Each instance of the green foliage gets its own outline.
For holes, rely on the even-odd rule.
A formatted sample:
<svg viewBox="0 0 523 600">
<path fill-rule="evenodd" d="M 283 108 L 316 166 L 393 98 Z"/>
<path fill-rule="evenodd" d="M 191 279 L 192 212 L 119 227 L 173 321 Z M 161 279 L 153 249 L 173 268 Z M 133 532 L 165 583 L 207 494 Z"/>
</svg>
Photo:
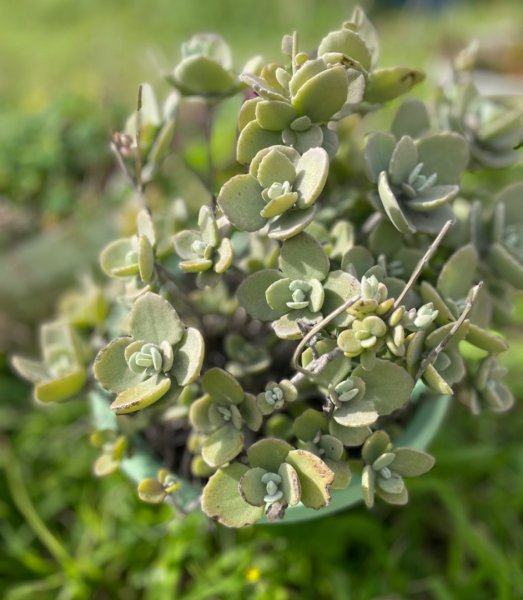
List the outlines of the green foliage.
<svg viewBox="0 0 523 600">
<path fill-rule="evenodd" d="M 244 527 L 264 518 L 276 522 L 291 514 L 308 518 L 312 510 L 344 507 L 360 480 L 367 507 L 373 507 L 375 494 L 389 504 L 406 504 L 408 496 L 403 478 L 426 473 L 435 460 L 419 448 L 395 448 L 396 438 L 427 439 L 432 423 L 420 422 L 433 394 L 455 395 L 476 413 L 483 404 L 503 412 L 513 401 L 496 360 L 508 345 L 491 330 L 507 318 L 513 290 L 520 286 L 521 230 L 517 205 L 520 183 L 488 199 L 473 175 L 475 139 L 410 99 L 395 112 L 390 132 L 368 132 L 368 115 L 419 83 L 425 76 L 409 67 L 377 68 L 379 47 L 376 31 L 359 7 L 341 28 L 326 35 L 310 54 L 300 47 L 297 34 L 282 38 L 283 64 L 250 61 L 237 76 L 226 43 L 213 33 L 196 36 L 182 47 L 182 59 L 167 78 L 175 88 L 161 110 L 150 85 L 141 85 L 136 108 L 122 132 L 113 135 L 112 147 L 140 205 L 134 234 L 112 242 L 101 252 L 101 269 L 114 280 L 108 288 L 106 317 L 84 324 L 85 355 L 97 350 L 91 383 L 117 395 L 106 411 L 100 410 L 98 474 L 105 475 L 120 465 L 139 479 L 138 494 L 147 502 L 160 503 L 168 498 L 180 514 L 192 511 L 200 477 L 204 480 L 200 506 L 206 515 L 229 527 Z M 20 373 L 36 380 L 36 396 L 50 401 L 64 399 L 80 391 L 66 384 L 44 342 L 44 362 L 37 376 L 30 373 L 30 361 L 14 360 Z M 213 143 L 218 107 L 241 94 L 236 146 L 226 164 L 214 160 Z M 162 183 L 170 174 L 184 194 L 172 209 L 155 212 L 153 198 L 172 188 Z M 519 120 L 494 126 L 493 145 L 519 136 Z M 157 479 L 139 442 L 149 439 L 165 462 Z M 191 151 L 192 136 L 205 138 L 204 159 L 200 164 Z M 347 448 L 361 448 L 350 453 L 361 476 L 353 478 Z M 40 392 L 41 380 L 51 381 L 55 395 Z M 456 67 L 456 88 L 471 74 Z M 426 384 L 419 395 L 414 393 L 415 383 Z M 194 125 L 179 116 L 193 115 Z M 192 489 L 192 500 L 181 492 Z M 461 186 L 465 170 L 471 175 Z"/>
</svg>

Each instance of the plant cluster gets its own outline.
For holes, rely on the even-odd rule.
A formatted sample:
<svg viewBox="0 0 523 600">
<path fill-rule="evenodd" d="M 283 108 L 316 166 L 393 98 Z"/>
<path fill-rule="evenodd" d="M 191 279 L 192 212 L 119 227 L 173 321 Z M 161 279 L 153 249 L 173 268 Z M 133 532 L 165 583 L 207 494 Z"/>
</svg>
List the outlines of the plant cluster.
<svg viewBox="0 0 523 600">
<path fill-rule="evenodd" d="M 421 475 L 433 467 L 434 458 L 417 448 L 397 447 L 394 441 L 422 403 L 431 403 L 435 394 L 454 395 L 472 410 L 508 410 L 514 402 L 496 358 L 508 345 L 495 329 L 509 322 L 513 291 L 523 288 L 523 182 L 491 194 L 478 187 L 476 172 L 515 164 L 523 137 L 523 114 L 476 91 L 469 70 L 456 68 L 453 81 L 440 90 L 432 111 L 420 100 L 406 99 L 395 111 L 389 131 L 372 131 L 373 114 L 423 80 L 423 73 L 403 67 L 379 68 L 379 42 L 375 29 L 359 8 L 350 20 L 323 38 L 314 53 L 301 50 L 297 35 L 283 37 L 283 64 L 266 64 L 254 58 L 237 75 L 228 46 L 217 34 L 198 35 L 182 46 L 182 59 L 167 78 L 175 89 L 160 108 L 150 85 L 141 86 L 137 108 L 122 132 L 113 135 L 112 146 L 143 207 L 136 214 L 136 234 L 113 241 L 101 253 L 101 267 L 111 283 L 102 289 L 92 283 L 62 304 L 58 320 L 42 327 L 42 363 L 16 357 L 13 366 L 35 385 L 35 397 L 42 402 L 60 401 L 89 391 L 114 413 L 92 440 L 101 452 L 95 468 L 99 475 L 111 473 L 147 440 L 166 456 L 158 479 L 145 478 L 138 487 L 141 499 L 158 503 L 168 497 L 181 510 L 188 477 L 201 487 L 201 507 L 208 516 L 228 526 L 241 527 L 262 519 L 280 520 L 298 504 L 318 510 L 328 505 L 332 495 L 353 485 L 351 473 L 359 471 L 364 501 L 371 508 L 376 497 L 395 505 L 409 501 L 404 478 Z M 162 211 L 150 211 L 155 178 L 164 176 L 166 167 L 206 188 L 206 202 L 176 198 Z M 221 109 L 240 97 L 234 159 L 216 162 L 214 130 Z M 200 162 L 193 146 L 181 136 L 183 118 L 192 112 L 201 123 L 204 139 Z M 422 386 L 421 400 L 412 392 Z"/>
</svg>

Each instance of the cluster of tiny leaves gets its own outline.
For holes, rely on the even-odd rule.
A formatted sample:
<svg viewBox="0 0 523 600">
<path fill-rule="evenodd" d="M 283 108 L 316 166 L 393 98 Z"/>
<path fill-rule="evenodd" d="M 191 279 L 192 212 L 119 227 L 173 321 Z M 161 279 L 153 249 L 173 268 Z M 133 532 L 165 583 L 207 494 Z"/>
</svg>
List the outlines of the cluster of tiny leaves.
<svg viewBox="0 0 523 600">
<path fill-rule="evenodd" d="M 161 107 L 150 85 L 141 86 L 137 106 L 122 132 L 113 134 L 112 147 L 142 206 L 130 230 L 102 250 L 100 264 L 110 283 L 102 289 L 91 281 L 62 299 L 56 320 L 41 327 L 42 361 L 14 358 L 16 370 L 35 384 L 36 400 L 54 403 L 95 389 L 115 415 L 106 428 L 93 432 L 92 442 L 101 452 L 94 469 L 99 476 L 113 472 L 129 455 L 140 431 L 175 424 L 186 436 L 184 456 L 189 453 L 193 478 L 204 481 L 200 504 L 205 514 L 232 528 L 249 525 L 264 517 L 277 521 L 298 503 L 317 510 L 328 505 L 332 494 L 350 487 L 353 470 L 360 472 L 363 498 L 370 508 L 376 497 L 391 504 L 404 504 L 409 500 L 404 478 L 424 474 L 435 460 L 420 449 L 395 447 L 394 436 L 412 414 L 414 385 L 422 381 L 426 393 L 453 395 L 472 410 L 507 411 L 514 401 L 496 357 L 508 347 L 494 329 L 508 323 L 513 290 L 523 289 L 523 183 L 517 183 L 491 196 L 474 188 L 474 172 L 514 165 L 523 136 L 523 114 L 477 92 L 468 68 L 474 61 L 458 61 L 452 84 L 438 92 L 435 112 L 414 98 L 398 103 L 389 131 L 368 131 L 365 116 L 406 93 L 425 76 L 407 67 L 379 68 L 379 36 L 362 10 L 358 9 L 338 30 L 328 33 L 311 53 L 300 48 L 297 34 L 283 37 L 281 64 L 265 64 L 258 57 L 236 71 L 228 45 L 216 34 L 199 34 L 183 45 L 181 60 L 167 78 L 174 89 Z M 195 174 L 186 145 L 179 141 L 179 110 L 186 107 L 204 109 L 207 160 L 206 173 Z M 220 167 L 213 160 L 213 117 L 234 96 L 241 98 L 233 160 Z M 204 189 L 204 204 L 187 197 L 164 201 L 164 209 L 151 213 L 149 200 L 159 192 L 167 161 L 180 178 L 192 178 L 189 190 Z M 187 484 L 164 468 L 155 479 L 144 479 L 137 490 L 143 500 L 155 503 L 181 495 Z M 473 173 L 466 188 L 460 185 L 465 172 Z"/>
</svg>

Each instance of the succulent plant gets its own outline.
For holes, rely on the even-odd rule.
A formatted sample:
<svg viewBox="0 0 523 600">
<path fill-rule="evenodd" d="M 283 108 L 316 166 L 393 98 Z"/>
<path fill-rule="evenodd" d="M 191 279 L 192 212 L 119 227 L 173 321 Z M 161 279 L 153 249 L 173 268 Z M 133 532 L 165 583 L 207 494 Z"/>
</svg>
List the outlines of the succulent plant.
<svg viewBox="0 0 523 600">
<path fill-rule="evenodd" d="M 459 179 L 468 162 L 468 150 L 466 142 L 461 136 L 448 132 L 429 135 L 416 140 L 406 134 L 396 142 L 392 134 L 377 132 L 368 137 L 365 149 L 365 156 L 369 177 L 373 183 L 377 184 L 377 190 L 370 196 L 374 205 L 385 213 L 395 227 L 403 234 L 418 232 L 436 234 L 453 213 L 449 203 L 459 192 Z"/>
<path fill-rule="evenodd" d="M 111 407 L 118 415 L 140 410 L 156 402 L 170 391 L 179 392 L 181 387 L 192 383 L 199 375 L 202 366 L 204 353 L 204 342 L 200 332 L 194 328 L 185 328 L 176 311 L 165 299 L 152 292 L 148 292 L 136 300 L 129 316 L 129 335 L 115 338 L 97 354 L 94 364 L 94 374 L 98 382 L 106 389 L 118 394 Z"/>
<path fill-rule="evenodd" d="M 482 96 L 472 81 L 466 81 L 443 90 L 439 98 L 438 107 L 439 116 L 445 127 L 463 135 L 467 141 L 473 163 L 482 167 L 495 168 L 501 168 L 513 165 L 520 160 L 521 156 L 517 149 L 523 141 L 523 112 L 518 109 L 504 103 L 498 99 Z"/>
<path fill-rule="evenodd" d="M 511 147 L 521 140 L 521 121 L 517 115 L 479 97 L 471 86 L 457 104 L 449 97 L 441 99 L 435 116 L 422 101 L 408 98 L 398 108 L 387 131 L 371 131 L 366 115 L 411 89 L 424 75 L 404 67 L 379 68 L 379 36 L 360 8 L 351 19 L 323 37 L 314 51 L 301 50 L 297 34 L 283 37 L 283 65 L 249 61 L 239 78 L 233 70 L 229 48 L 216 34 L 197 35 L 183 47 L 181 61 L 167 78 L 177 90 L 160 111 L 151 87 L 142 85 L 137 106 L 123 133 L 113 136 L 112 145 L 133 191 L 121 235 L 102 250 L 100 264 L 111 283 L 102 289 L 93 281 L 59 301 L 57 319 L 41 328 L 42 361 L 13 358 L 14 369 L 35 384 L 35 399 L 46 403 L 89 394 L 97 423 L 91 441 L 99 451 L 94 470 L 101 477 L 122 468 L 136 474 L 139 497 L 152 504 L 168 501 L 180 514 L 200 507 L 206 515 L 230 527 L 243 527 L 264 519 L 270 521 L 307 519 L 339 509 L 359 497 L 371 508 L 376 496 L 391 504 L 406 504 L 408 497 L 404 479 L 430 471 L 435 459 L 421 450 L 452 395 L 476 413 L 485 407 L 505 411 L 514 404 L 498 357 L 509 347 L 500 332 L 509 321 L 514 291 L 523 286 L 523 185 L 519 182 L 499 191 L 476 168 L 510 164 L 520 155 Z M 234 94 L 242 101 L 234 146 L 220 119 L 232 108 Z M 198 97 L 198 122 L 181 128 L 175 112 L 192 101 Z"/>
</svg>

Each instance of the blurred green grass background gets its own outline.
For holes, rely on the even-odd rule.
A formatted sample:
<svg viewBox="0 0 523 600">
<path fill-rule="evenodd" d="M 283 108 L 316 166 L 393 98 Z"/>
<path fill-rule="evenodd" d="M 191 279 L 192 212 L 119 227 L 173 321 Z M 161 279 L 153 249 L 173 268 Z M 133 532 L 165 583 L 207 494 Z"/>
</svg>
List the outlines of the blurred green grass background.
<svg viewBox="0 0 523 600">
<path fill-rule="evenodd" d="M 7 600 L 96 600 L 319 599 L 349 600 L 370 599 L 523 599 L 523 412 L 519 404 L 509 415 L 473 417 L 456 405 L 432 450 L 439 460 L 431 474 L 409 484 L 412 501 L 404 510 L 378 505 L 371 513 L 362 507 L 303 526 L 258 527 L 236 533 L 210 524 L 197 513 L 184 521 L 173 520 L 169 507 L 150 507 L 138 501 L 131 486 L 121 475 L 96 481 L 90 471 L 96 453 L 88 445 L 89 415 L 84 403 L 75 402 L 46 409 L 35 409 L 26 386 L 12 378 L 0 343 L 0 455 L 3 475 L 0 481 L 0 593 Z M 27 235 L 70 212 L 85 215 L 85 198 L 94 203 L 108 199 L 104 187 L 108 157 L 106 135 L 133 106 L 137 85 L 144 80 L 161 85 L 161 72 L 176 61 L 179 43 L 197 31 L 218 31 L 228 39 L 240 64 L 260 50 L 268 58 L 277 58 L 281 34 L 298 29 L 305 47 L 312 47 L 323 34 L 349 16 L 353 3 L 345 0 L 244 1 L 128 0 L 20 0 L 0 3 L 0 183 L 17 202 L 41 217 Z M 372 12 L 382 38 L 382 64 L 404 63 L 419 68 L 443 65 L 443 57 L 473 37 L 491 38 L 494 32 L 514 30 L 523 23 L 523 5 L 517 0 L 501 2 L 449 2 L 448 8 L 428 13 L 417 9 Z M 510 382 L 522 402 L 523 382 L 518 371 L 523 360 L 523 337 L 520 324 L 511 331 L 512 347 L 506 359 L 512 368 Z M 12 322 L 3 330 L 0 320 L 0 339 L 11 340 Z M 63 170 L 64 157 L 73 154 L 78 159 Z M 6 236 L 5 249 L 18 241 Z M 430 91 L 430 82 L 419 89 L 422 95 Z"/>
</svg>

